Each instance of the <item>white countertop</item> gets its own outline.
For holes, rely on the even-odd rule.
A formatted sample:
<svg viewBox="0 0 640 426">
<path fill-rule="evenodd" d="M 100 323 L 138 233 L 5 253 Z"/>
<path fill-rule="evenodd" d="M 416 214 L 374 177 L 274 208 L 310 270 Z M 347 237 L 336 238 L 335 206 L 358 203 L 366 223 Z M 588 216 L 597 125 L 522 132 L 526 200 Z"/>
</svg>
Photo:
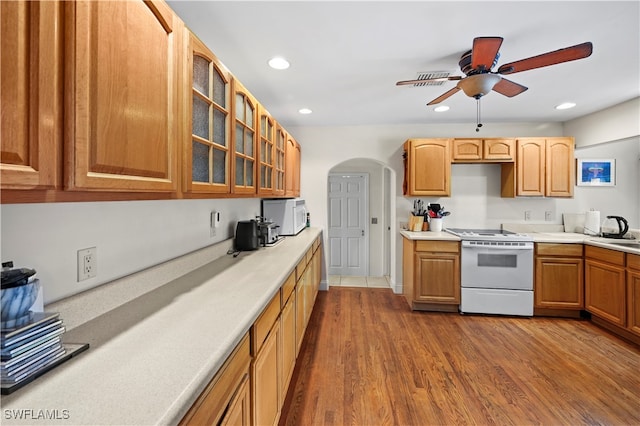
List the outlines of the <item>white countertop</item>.
<svg viewBox="0 0 640 426">
<path fill-rule="evenodd" d="M 224 256 L 192 271 L 184 271 L 184 275 L 157 289 L 134 299 L 66 333 L 65 342 L 90 343 L 89 349 L 10 395 L 2 396 L 2 424 L 11 424 L 135 425 L 174 424 L 178 423 L 268 303 L 320 233 L 318 228 L 307 228 L 296 237 L 288 237 L 276 246 L 242 253 L 238 257 Z M 59 414 L 55 421 L 37 418 L 40 409 Z M 20 421 L 11 413 L 28 413 L 28 418 Z"/>
<path fill-rule="evenodd" d="M 426 231 L 416 232 L 405 230 L 400 230 L 400 234 L 406 238 L 412 240 L 441 240 L 460 241 L 459 237 L 452 234 L 444 231 L 440 232 Z"/>
<path fill-rule="evenodd" d="M 562 232 L 527 232 L 533 239 L 537 243 L 562 243 L 566 244 L 571 243 L 591 245 L 640 255 L 640 248 L 622 245 L 630 240 L 625 239 L 616 239 L 597 237 L 578 233 Z M 400 230 L 400 234 L 406 238 L 412 240 L 448 240 L 459 241 L 460 238 L 447 232 L 415 232 L 404 230 Z M 636 237 L 635 241 L 640 241 L 640 238 Z"/>
</svg>

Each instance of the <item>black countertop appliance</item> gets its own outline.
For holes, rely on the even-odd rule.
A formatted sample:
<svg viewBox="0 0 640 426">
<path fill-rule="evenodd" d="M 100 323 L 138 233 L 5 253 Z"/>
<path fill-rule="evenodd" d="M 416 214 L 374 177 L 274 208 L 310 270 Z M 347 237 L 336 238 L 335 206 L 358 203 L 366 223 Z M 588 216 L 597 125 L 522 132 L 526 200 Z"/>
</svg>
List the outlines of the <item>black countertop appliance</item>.
<svg viewBox="0 0 640 426">
<path fill-rule="evenodd" d="M 259 238 L 260 234 L 258 222 L 255 220 L 246 220 L 244 221 L 238 221 L 236 228 L 235 243 L 235 250 L 240 251 L 246 251 L 257 250 L 259 247 Z"/>
<path fill-rule="evenodd" d="M 612 232 L 602 232 L 602 237 L 607 238 L 613 238 L 620 239 L 624 237 L 627 232 L 629 228 L 628 223 L 626 219 L 620 216 L 607 216 L 607 220 L 603 225 L 603 229 L 606 229 Z M 614 223 L 615 225 L 609 226 L 610 223 Z M 615 222 L 612 221 L 615 220 Z"/>
</svg>

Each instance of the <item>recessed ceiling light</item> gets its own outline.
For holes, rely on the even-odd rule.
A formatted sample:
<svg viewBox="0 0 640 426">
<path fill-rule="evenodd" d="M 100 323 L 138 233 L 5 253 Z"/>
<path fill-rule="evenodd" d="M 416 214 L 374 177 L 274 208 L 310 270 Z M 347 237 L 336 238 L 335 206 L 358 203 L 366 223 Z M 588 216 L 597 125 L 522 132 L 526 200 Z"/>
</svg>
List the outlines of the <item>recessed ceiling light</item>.
<svg viewBox="0 0 640 426">
<path fill-rule="evenodd" d="M 279 70 L 283 70 L 289 68 L 290 64 L 287 60 L 281 57 L 272 57 L 268 62 L 269 66 L 275 69 Z"/>
<path fill-rule="evenodd" d="M 303 108 L 298 111 L 301 114 L 311 114 L 312 112 L 312 110 L 308 108 Z"/>
<path fill-rule="evenodd" d="M 444 112 L 449 110 L 451 108 L 445 105 L 441 105 L 434 108 L 434 111 L 437 112 Z"/>
<path fill-rule="evenodd" d="M 556 106 L 555 109 L 560 110 L 568 109 L 572 108 L 576 106 L 576 104 L 571 102 L 566 102 Z"/>
</svg>

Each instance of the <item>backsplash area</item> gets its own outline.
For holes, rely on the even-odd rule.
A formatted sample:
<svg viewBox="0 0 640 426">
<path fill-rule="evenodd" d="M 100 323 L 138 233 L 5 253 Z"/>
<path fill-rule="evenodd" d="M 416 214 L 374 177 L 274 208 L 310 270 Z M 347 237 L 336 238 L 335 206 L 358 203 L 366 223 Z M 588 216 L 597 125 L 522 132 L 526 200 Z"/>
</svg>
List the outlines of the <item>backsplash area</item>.
<svg viewBox="0 0 640 426">
<path fill-rule="evenodd" d="M 249 219 L 260 213 L 260 200 L 256 198 L 243 199 L 173 200 L 114 202 L 28 204 L 6 204 L 0 206 L 1 228 L 1 261 L 13 260 L 15 267 L 29 267 L 36 270 L 43 286 L 45 304 L 70 296 L 233 237 L 237 220 Z M 96 247 L 97 257 L 97 276 L 83 281 L 77 281 L 77 250 Z M 210 235 L 210 213 L 214 210 L 221 213 L 221 224 L 214 237 Z"/>
</svg>

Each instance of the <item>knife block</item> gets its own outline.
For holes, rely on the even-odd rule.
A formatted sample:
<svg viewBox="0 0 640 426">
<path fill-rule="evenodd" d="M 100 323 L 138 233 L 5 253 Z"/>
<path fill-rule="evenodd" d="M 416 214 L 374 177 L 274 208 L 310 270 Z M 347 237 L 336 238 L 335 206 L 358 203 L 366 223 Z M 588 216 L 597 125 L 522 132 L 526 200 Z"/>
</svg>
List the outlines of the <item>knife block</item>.
<svg viewBox="0 0 640 426">
<path fill-rule="evenodd" d="M 412 214 L 410 214 L 408 227 L 409 231 L 419 232 L 423 230 L 422 229 L 424 221 L 424 217 L 422 216 L 416 216 Z"/>
</svg>

